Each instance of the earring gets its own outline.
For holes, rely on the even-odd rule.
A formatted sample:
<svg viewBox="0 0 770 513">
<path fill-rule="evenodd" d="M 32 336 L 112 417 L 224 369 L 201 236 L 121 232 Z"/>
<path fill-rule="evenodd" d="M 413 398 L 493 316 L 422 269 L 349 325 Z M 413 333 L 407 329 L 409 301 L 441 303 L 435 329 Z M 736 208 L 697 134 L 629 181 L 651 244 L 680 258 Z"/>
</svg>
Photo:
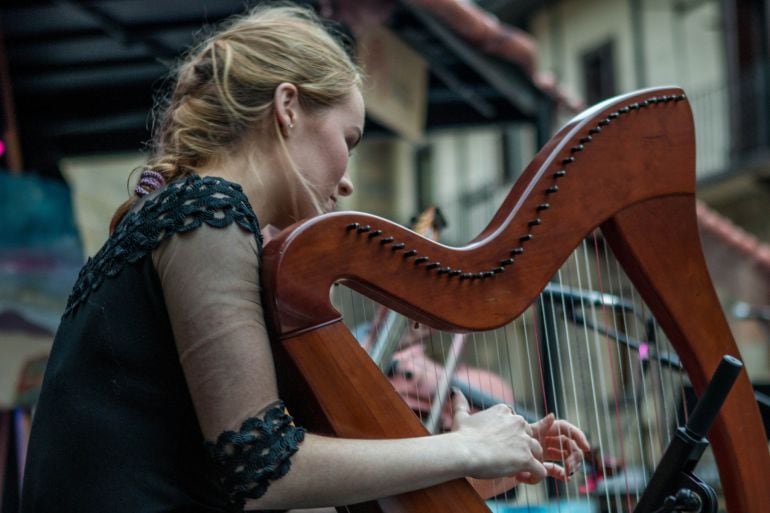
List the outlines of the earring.
<svg viewBox="0 0 770 513">
<path fill-rule="evenodd" d="M 293 123 L 289 123 L 288 126 L 289 129 L 291 129 L 295 126 L 294 125 Z"/>
</svg>

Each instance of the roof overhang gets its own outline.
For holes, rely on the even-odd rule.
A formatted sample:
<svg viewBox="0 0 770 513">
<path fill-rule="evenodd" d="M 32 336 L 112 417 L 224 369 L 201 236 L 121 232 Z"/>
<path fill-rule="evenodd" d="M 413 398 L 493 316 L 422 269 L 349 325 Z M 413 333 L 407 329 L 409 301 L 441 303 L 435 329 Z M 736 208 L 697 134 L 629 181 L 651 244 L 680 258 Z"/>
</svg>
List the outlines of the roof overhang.
<svg viewBox="0 0 770 513">
<path fill-rule="evenodd" d="M 0 17 L 13 93 L 17 125 L 26 167 L 44 173 L 63 156 L 140 150 L 149 137 L 153 96 L 162 86 L 172 64 L 205 25 L 214 25 L 226 17 L 244 11 L 243 0 L 97 0 L 85 3 L 68 0 L 54 2 L 26 0 L 6 3 L 0 12 Z M 425 58 L 429 65 L 426 129 L 524 121 L 542 125 L 548 118 L 553 102 L 550 96 L 538 88 L 519 66 L 486 53 L 468 43 L 429 13 L 413 6 L 395 2 L 386 25 L 400 38 Z M 367 133 L 388 132 L 385 128 L 369 119 Z M 303 2 L 316 8 L 316 2 Z"/>
</svg>

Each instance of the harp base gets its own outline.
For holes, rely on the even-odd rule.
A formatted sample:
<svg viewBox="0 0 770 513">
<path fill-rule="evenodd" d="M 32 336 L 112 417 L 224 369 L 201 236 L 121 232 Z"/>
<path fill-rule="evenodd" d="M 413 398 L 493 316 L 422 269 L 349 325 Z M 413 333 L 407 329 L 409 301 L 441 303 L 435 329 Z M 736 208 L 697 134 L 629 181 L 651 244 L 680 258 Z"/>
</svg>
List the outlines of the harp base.
<svg viewBox="0 0 770 513">
<path fill-rule="evenodd" d="M 703 395 L 696 406 L 686 426 L 678 428 L 636 508 L 633 513 L 657 513 L 667 511 L 690 511 L 710 513 L 716 513 L 717 501 L 715 491 L 691 472 L 695 467 L 709 444 L 705 437 L 737 378 L 743 366 L 742 361 L 725 354 Z M 665 496 L 675 490 L 676 494 Z M 659 505 L 663 496 L 662 507 Z M 672 488 L 671 483 L 676 483 Z"/>
<path fill-rule="evenodd" d="M 679 511 L 699 513 L 716 513 L 717 509 L 717 502 L 716 495 L 713 489 L 693 475 L 688 475 L 689 482 L 687 486 L 679 489 L 675 495 L 667 497 L 664 501 L 663 506 L 654 513 L 665 513 L 675 511 Z"/>
<path fill-rule="evenodd" d="M 687 511 L 703 513 L 717 513 L 717 499 L 716 494 L 712 487 L 687 470 L 672 476 L 669 470 L 684 467 L 691 468 L 695 466 L 708 445 L 707 441 L 703 438 L 695 439 L 686 428 L 679 427 L 676 432 L 657 470 L 636 507 L 633 513 L 660 513 L 674 511 Z M 676 482 L 675 486 L 669 485 Z"/>
</svg>

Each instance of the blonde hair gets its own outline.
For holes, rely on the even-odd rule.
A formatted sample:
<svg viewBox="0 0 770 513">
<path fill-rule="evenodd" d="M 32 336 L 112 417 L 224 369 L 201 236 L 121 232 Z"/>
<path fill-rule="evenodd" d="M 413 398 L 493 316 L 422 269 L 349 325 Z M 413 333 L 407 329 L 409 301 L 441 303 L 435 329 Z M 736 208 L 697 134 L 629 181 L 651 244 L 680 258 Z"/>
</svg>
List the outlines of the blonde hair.
<svg viewBox="0 0 770 513">
<path fill-rule="evenodd" d="M 159 172 L 167 182 L 195 173 L 211 162 L 241 144 L 245 136 L 259 129 L 274 136 L 285 151 L 283 136 L 273 113 L 273 100 L 276 87 L 285 81 L 298 87 L 300 104 L 309 109 L 329 107 L 342 102 L 354 88 L 361 86 L 361 73 L 338 39 L 326 29 L 312 10 L 296 6 L 257 7 L 245 15 L 232 19 L 218 32 L 191 50 L 177 68 L 175 85 L 164 106 L 157 107 L 163 112 L 154 127 L 152 156 L 144 168 Z M 110 224 L 111 232 L 139 198 L 134 195 L 117 209 Z M 291 163 L 293 179 L 316 201 L 308 183 Z"/>
</svg>

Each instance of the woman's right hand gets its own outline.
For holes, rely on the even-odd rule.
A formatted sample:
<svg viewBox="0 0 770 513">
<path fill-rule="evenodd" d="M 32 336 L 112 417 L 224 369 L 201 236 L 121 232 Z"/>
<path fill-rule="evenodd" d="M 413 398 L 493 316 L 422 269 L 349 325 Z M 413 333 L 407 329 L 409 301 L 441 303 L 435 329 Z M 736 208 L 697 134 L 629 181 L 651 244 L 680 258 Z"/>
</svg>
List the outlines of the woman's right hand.
<svg viewBox="0 0 770 513">
<path fill-rule="evenodd" d="M 468 476 L 480 479 L 490 479 L 503 477 L 516 476 L 519 482 L 537 483 L 549 475 L 561 479 L 567 479 L 563 468 L 553 463 L 543 461 L 543 447 L 533 436 L 532 428 L 522 416 L 516 415 L 510 407 L 504 404 L 499 404 L 471 415 L 468 401 L 459 390 L 453 388 L 453 398 L 454 420 L 452 430 L 468 453 Z"/>
</svg>

